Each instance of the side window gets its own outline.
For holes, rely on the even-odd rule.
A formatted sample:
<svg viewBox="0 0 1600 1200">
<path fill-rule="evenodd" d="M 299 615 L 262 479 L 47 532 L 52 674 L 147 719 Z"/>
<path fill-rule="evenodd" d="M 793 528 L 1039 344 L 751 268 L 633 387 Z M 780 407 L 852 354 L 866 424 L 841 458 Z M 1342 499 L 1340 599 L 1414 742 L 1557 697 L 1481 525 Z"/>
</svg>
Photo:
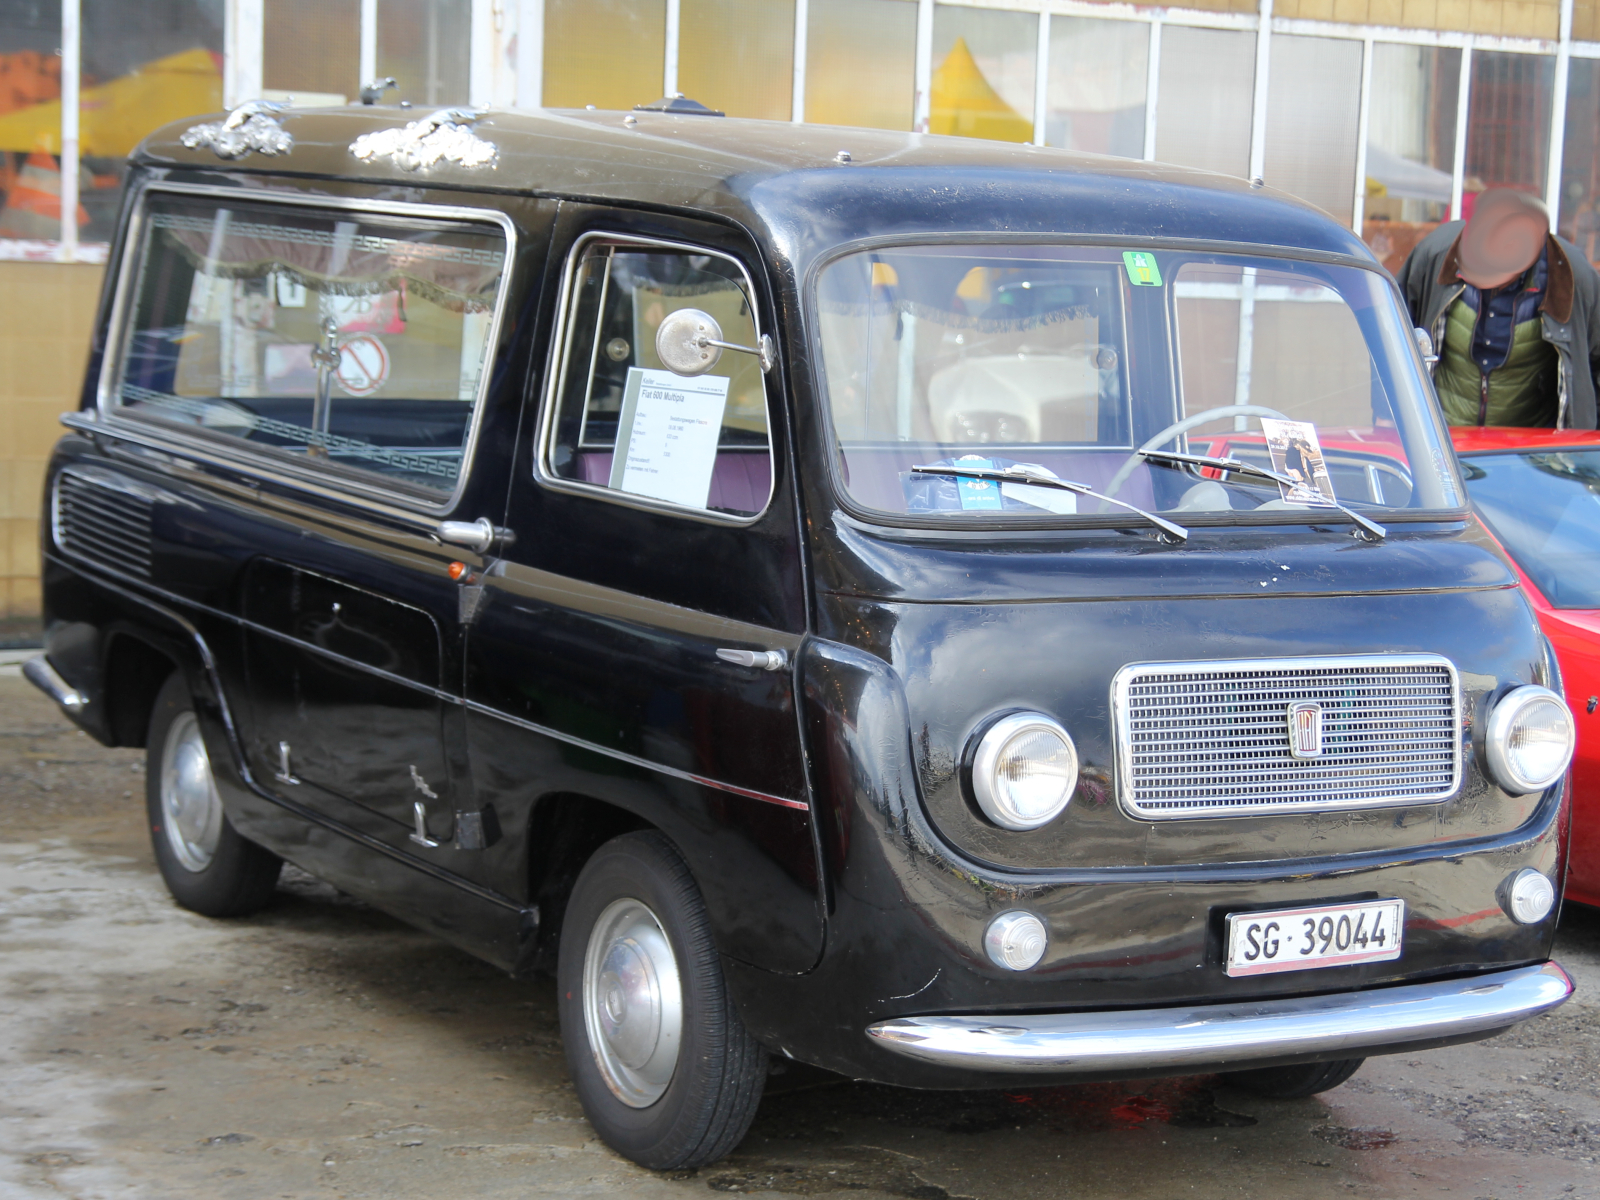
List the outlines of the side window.
<svg viewBox="0 0 1600 1200">
<path fill-rule="evenodd" d="M 740 517 L 756 515 L 767 506 L 772 474 L 767 406 L 760 354 L 754 353 L 759 335 L 746 277 L 737 262 L 714 253 L 600 240 L 587 242 L 579 252 L 571 277 L 562 360 L 552 421 L 546 437 L 544 469 L 553 477 L 665 502 L 685 508 Z M 677 375 L 665 367 L 656 351 L 656 332 L 669 315 L 688 308 L 710 317 L 713 338 L 737 349 L 723 349 L 712 367 L 695 376 Z"/>
<path fill-rule="evenodd" d="M 489 341 L 506 259 L 505 235 L 497 225 L 325 212 L 272 204 L 238 203 L 155 193 L 147 206 L 115 403 L 121 412 L 187 426 L 340 471 L 374 474 L 425 499 L 454 491 L 486 376 Z"/>
</svg>

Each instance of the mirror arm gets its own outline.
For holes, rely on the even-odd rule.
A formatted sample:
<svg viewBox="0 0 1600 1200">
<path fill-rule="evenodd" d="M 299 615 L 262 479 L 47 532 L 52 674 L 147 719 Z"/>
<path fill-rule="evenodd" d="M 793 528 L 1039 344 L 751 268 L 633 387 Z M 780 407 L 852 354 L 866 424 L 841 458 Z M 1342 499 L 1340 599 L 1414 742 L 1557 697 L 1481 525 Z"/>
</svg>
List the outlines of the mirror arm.
<svg viewBox="0 0 1600 1200">
<path fill-rule="evenodd" d="M 757 347 L 751 347 L 711 338 L 702 334 L 694 338 L 694 344 L 702 347 L 713 346 L 723 349 L 756 355 L 763 373 L 768 373 L 775 364 L 776 360 L 775 346 L 771 337 L 765 334 L 760 335 Z"/>
<path fill-rule="evenodd" d="M 1425 365 L 1431 374 L 1440 357 L 1433 344 L 1432 337 L 1428 330 L 1416 326 L 1413 330 L 1413 336 Z"/>
</svg>

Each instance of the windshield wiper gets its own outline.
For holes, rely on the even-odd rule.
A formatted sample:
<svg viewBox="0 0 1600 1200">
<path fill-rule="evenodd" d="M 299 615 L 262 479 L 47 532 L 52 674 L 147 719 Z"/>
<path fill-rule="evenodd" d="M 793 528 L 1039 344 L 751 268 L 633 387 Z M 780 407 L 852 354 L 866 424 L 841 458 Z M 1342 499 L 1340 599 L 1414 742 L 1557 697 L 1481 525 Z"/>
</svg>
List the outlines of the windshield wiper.
<svg viewBox="0 0 1600 1200">
<path fill-rule="evenodd" d="M 909 468 L 913 472 L 961 478 L 966 478 L 1058 489 L 1112 503 L 1144 518 L 1178 541 L 1188 540 L 1189 531 L 1183 527 L 1130 504 L 1099 493 L 1078 482 L 1033 475 L 1018 471 L 973 468 L 913 465 Z"/>
<path fill-rule="evenodd" d="M 1231 458 L 1152 450 L 1139 450 L 1139 454 L 1143 457 L 1169 465 L 1187 464 L 1212 467 L 1221 470 L 1252 474 L 1292 487 L 1303 486 L 1300 481 L 1248 462 Z M 1335 502 L 1327 505 L 1307 504 L 1310 509 L 1329 507 L 1342 513 L 1371 535 L 1364 540 L 1381 540 L 1386 538 L 1386 529 L 1344 505 Z"/>
</svg>

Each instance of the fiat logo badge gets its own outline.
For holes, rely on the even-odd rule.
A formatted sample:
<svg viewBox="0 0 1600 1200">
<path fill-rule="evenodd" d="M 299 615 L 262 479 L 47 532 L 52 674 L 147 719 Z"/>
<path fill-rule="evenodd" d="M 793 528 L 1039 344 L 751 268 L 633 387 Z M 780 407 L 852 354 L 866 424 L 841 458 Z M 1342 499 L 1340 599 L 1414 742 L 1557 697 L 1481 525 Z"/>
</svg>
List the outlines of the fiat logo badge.
<svg viewBox="0 0 1600 1200">
<path fill-rule="evenodd" d="M 1288 706 L 1287 715 L 1290 756 L 1296 759 L 1312 759 L 1320 757 L 1323 752 L 1322 739 L 1323 710 L 1319 703 L 1311 701 L 1296 701 Z"/>
</svg>

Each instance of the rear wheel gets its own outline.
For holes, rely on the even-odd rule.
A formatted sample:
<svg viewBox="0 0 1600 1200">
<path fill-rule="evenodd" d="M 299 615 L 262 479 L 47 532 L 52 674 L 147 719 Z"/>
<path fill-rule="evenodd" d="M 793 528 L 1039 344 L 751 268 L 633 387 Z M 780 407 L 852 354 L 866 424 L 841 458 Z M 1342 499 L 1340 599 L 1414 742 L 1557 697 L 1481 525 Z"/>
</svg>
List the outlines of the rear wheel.
<svg viewBox="0 0 1600 1200">
<path fill-rule="evenodd" d="M 561 1024 L 567 1059 L 583 1109 L 602 1138 L 617 1151 L 648 1168 L 666 1169 L 704 1165 L 726 1155 L 743 1138 L 757 1110 L 767 1072 L 767 1054 L 743 1025 L 728 996 L 704 905 L 686 865 L 666 838 L 654 831 L 625 834 L 602 846 L 586 864 L 574 888 L 563 920 L 558 969 Z"/>
<path fill-rule="evenodd" d="M 244 916 L 263 907 L 273 897 L 282 861 L 270 852 L 240 836 L 228 820 L 222 806 L 188 687 L 181 673 L 171 674 L 156 698 L 147 735 L 146 801 L 155 859 L 168 889 L 179 905 L 210 917 Z"/>
<path fill-rule="evenodd" d="M 1294 1099 L 1303 1098 L 1333 1089 L 1350 1079 L 1364 1063 L 1364 1058 L 1351 1059 L 1224 1073 L 1219 1077 L 1227 1083 L 1262 1096 L 1275 1099 Z"/>
</svg>

